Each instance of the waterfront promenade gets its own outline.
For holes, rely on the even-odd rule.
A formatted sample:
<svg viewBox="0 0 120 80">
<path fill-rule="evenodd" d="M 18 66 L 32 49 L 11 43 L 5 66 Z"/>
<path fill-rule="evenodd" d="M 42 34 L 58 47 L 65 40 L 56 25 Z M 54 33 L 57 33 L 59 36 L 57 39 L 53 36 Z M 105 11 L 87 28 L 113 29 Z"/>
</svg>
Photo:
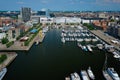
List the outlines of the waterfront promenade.
<svg viewBox="0 0 120 80">
<path fill-rule="evenodd" d="M 18 50 L 23 51 L 21 50 L 28 51 L 34 43 L 35 42 L 37 41 L 42 42 L 45 36 L 45 35 L 40 36 L 39 32 L 35 37 L 29 44 L 28 46 L 24 46 L 24 42 L 22 42 L 19 40 L 15 41 L 13 45 L 8 48 L 6 47 L 7 46 L 0 43 L 1 47 L 0 45 L 0 51 L 6 51 L 4 50 L 9 51 L 14 51 Z"/>
<path fill-rule="evenodd" d="M 7 55 L 7 59 L 2 63 L 0 65 L 0 72 L 1 70 L 1 69 L 7 66 L 17 57 L 17 53 L 13 52 L 0 52 L 0 56 L 2 54 L 6 54 Z"/>
<path fill-rule="evenodd" d="M 120 46 L 119 48 L 120 44 L 120 43 L 116 44 L 111 42 L 111 40 L 115 40 L 117 39 L 109 35 L 105 35 L 105 33 L 100 30 L 92 30 L 91 32 L 100 38 L 108 43 L 113 46 L 117 49 L 120 50 Z"/>
</svg>

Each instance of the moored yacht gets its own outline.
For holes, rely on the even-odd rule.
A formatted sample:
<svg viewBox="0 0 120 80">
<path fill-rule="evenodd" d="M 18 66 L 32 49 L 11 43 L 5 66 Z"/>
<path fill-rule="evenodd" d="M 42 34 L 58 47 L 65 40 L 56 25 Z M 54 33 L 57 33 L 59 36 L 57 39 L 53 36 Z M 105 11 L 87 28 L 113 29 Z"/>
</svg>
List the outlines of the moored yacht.
<svg viewBox="0 0 120 80">
<path fill-rule="evenodd" d="M 38 45 L 39 44 L 39 40 L 38 42 L 37 40 L 35 45 Z"/>
<path fill-rule="evenodd" d="M 70 80 L 70 77 L 65 77 L 65 80 Z"/>
<path fill-rule="evenodd" d="M 103 48 L 103 44 L 97 44 L 96 47 L 97 45 L 98 49 L 102 50 Z"/>
<path fill-rule="evenodd" d="M 108 68 L 107 70 L 108 74 L 112 77 L 113 80 L 120 80 L 120 78 L 116 71 L 115 72 L 114 68 Z"/>
<path fill-rule="evenodd" d="M 5 75 L 7 71 L 7 68 L 3 68 L 0 72 L 0 80 L 2 80 L 2 79 Z"/>
<path fill-rule="evenodd" d="M 65 41 L 64 37 L 60 40 L 64 43 L 65 43 Z"/>
<path fill-rule="evenodd" d="M 120 58 L 120 56 L 118 52 L 117 51 L 113 51 L 115 52 L 111 52 L 115 55 L 112 57 L 116 58 Z"/>
<path fill-rule="evenodd" d="M 83 49 L 81 44 L 79 43 L 77 43 L 78 47 L 81 47 L 79 48 Z"/>
<path fill-rule="evenodd" d="M 75 80 L 75 77 L 73 73 L 69 74 L 71 75 L 71 80 Z"/>
<path fill-rule="evenodd" d="M 89 67 L 87 71 L 90 78 L 93 80 L 95 79 L 95 77 L 91 69 L 91 67 Z"/>
<path fill-rule="evenodd" d="M 80 80 L 80 77 L 78 73 L 74 72 L 75 80 Z"/>
<path fill-rule="evenodd" d="M 82 46 L 82 48 L 84 51 L 88 51 L 86 47 L 87 46 Z"/>
<path fill-rule="evenodd" d="M 87 45 L 88 50 L 92 52 L 93 51 L 90 45 Z"/>
<path fill-rule="evenodd" d="M 81 70 L 80 75 L 81 73 L 82 80 L 90 80 L 88 76 L 86 71 L 85 70 Z"/>
<path fill-rule="evenodd" d="M 104 71 L 103 69 L 102 73 L 103 71 L 103 75 L 106 80 L 113 80 L 107 72 L 106 70 Z"/>
</svg>

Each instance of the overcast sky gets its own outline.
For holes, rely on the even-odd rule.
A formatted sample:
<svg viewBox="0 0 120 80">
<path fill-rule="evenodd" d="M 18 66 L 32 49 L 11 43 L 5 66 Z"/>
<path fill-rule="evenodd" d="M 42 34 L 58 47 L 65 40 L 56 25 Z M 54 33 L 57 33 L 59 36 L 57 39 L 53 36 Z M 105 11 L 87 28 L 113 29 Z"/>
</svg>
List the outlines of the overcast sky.
<svg viewBox="0 0 120 80">
<path fill-rule="evenodd" d="M 21 7 L 29 7 L 33 9 L 31 10 L 41 10 L 43 8 L 58 11 L 60 10 L 67 11 L 65 10 L 70 11 L 77 11 L 75 10 L 80 11 L 88 11 L 86 10 L 93 11 L 105 10 L 110 11 L 108 10 L 116 11 L 120 11 L 120 0 L 28 0 L 30 1 L 26 0 L 0 0 L 0 10 L 20 10 Z"/>
</svg>

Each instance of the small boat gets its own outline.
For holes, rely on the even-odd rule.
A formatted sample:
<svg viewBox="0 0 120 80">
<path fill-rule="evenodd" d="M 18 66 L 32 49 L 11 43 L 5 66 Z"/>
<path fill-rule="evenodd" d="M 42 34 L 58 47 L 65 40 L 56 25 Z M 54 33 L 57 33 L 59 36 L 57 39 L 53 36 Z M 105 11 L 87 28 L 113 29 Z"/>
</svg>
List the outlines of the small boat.
<svg viewBox="0 0 120 80">
<path fill-rule="evenodd" d="M 107 72 L 106 70 L 101 71 L 103 72 L 103 75 L 106 80 L 113 80 Z"/>
<path fill-rule="evenodd" d="M 62 29 L 62 32 L 65 33 L 65 31 L 66 30 Z"/>
<path fill-rule="evenodd" d="M 65 80 L 70 80 L 70 77 L 65 77 Z"/>
<path fill-rule="evenodd" d="M 90 78 L 93 80 L 95 79 L 95 77 L 91 69 L 91 67 L 89 67 L 87 71 Z"/>
<path fill-rule="evenodd" d="M 37 40 L 35 45 L 38 45 L 39 44 L 39 40 L 38 42 Z"/>
<path fill-rule="evenodd" d="M 60 40 L 64 43 L 65 43 L 65 41 L 64 37 Z"/>
<path fill-rule="evenodd" d="M 75 77 L 73 73 L 69 74 L 71 75 L 71 80 L 75 80 Z"/>
<path fill-rule="evenodd" d="M 84 40 L 82 39 L 77 39 L 77 42 L 82 42 Z"/>
<path fill-rule="evenodd" d="M 120 57 L 119 53 L 117 51 L 113 51 L 115 52 L 111 52 L 115 55 L 112 57 L 119 59 Z"/>
<path fill-rule="evenodd" d="M 90 80 L 88 76 L 86 71 L 85 70 L 81 70 L 80 75 L 81 73 L 82 79 L 83 80 Z"/>
<path fill-rule="evenodd" d="M 3 68 L 0 72 L 0 80 L 2 80 L 5 75 L 7 71 L 7 68 Z"/>
<path fill-rule="evenodd" d="M 75 72 L 73 73 L 71 73 L 71 80 L 81 80 L 79 74 Z"/>
<path fill-rule="evenodd" d="M 98 41 L 97 39 L 92 39 L 93 42 Z"/>
<path fill-rule="evenodd" d="M 77 43 L 78 47 L 80 47 L 82 50 L 82 45 L 79 43 Z"/>
<path fill-rule="evenodd" d="M 89 46 L 91 45 L 87 45 L 88 50 L 92 52 L 93 51 L 91 47 Z"/>
<path fill-rule="evenodd" d="M 120 55 L 119 54 L 115 54 L 114 57 L 115 58 L 119 59 L 120 57 Z"/>
<path fill-rule="evenodd" d="M 115 68 L 108 68 L 107 71 L 110 76 L 111 76 L 113 80 L 120 80 L 120 78 L 118 74 L 114 69 Z"/>
<path fill-rule="evenodd" d="M 75 72 L 74 71 L 74 76 L 75 80 L 81 80 L 79 74 Z"/>
<path fill-rule="evenodd" d="M 97 45 L 98 49 L 102 50 L 103 48 L 103 44 L 97 44 L 96 47 Z"/>
<path fill-rule="evenodd" d="M 87 46 L 83 46 L 83 48 L 81 48 L 85 51 L 88 51 L 86 47 Z"/>
</svg>

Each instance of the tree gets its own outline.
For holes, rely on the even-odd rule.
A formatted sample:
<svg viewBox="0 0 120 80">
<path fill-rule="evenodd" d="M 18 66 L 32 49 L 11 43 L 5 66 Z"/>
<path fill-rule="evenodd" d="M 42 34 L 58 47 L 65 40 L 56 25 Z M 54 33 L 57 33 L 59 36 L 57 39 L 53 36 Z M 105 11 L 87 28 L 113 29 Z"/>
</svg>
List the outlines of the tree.
<svg viewBox="0 0 120 80">
<path fill-rule="evenodd" d="M 113 19 L 111 19 L 110 22 L 115 22 L 115 20 Z"/>
<path fill-rule="evenodd" d="M 6 38 L 2 38 L 1 42 L 3 43 L 1 44 L 5 44 L 9 42 L 9 40 L 5 37 Z"/>
<path fill-rule="evenodd" d="M 7 59 L 7 55 L 6 54 L 2 54 L 1 56 L 0 54 L 0 64 L 3 62 Z"/>
</svg>

